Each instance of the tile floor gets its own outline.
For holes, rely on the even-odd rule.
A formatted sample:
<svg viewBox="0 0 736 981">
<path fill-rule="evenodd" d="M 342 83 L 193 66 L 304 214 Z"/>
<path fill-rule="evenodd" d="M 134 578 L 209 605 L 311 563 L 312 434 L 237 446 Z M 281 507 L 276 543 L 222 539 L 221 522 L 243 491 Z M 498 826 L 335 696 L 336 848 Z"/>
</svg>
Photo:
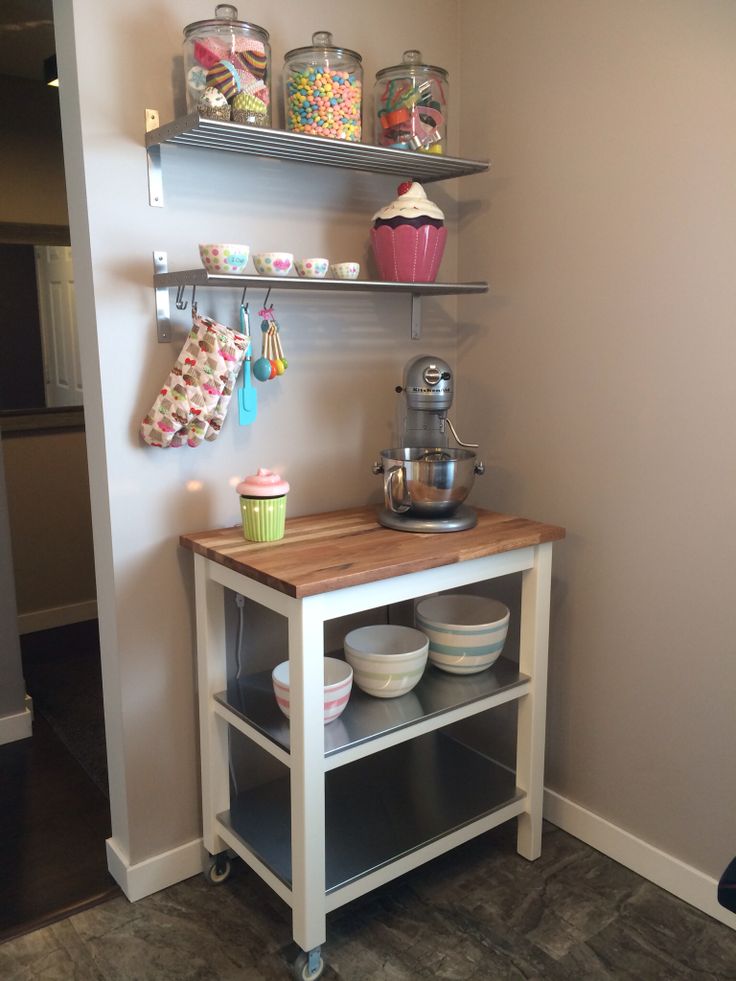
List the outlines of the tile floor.
<svg viewBox="0 0 736 981">
<path fill-rule="evenodd" d="M 515 854 L 513 824 L 476 840 L 329 916 L 325 981 L 413 981 L 430 977 L 454 981 L 504 981 L 508 979 L 656 981 L 736 979 L 736 932 L 707 917 L 557 829 L 546 826 L 542 858 L 530 864 Z M 0 946 L 0 977 L 5 981 L 273 981 L 289 978 L 287 960 L 294 955 L 288 910 L 255 875 L 238 863 L 230 881 L 214 888 L 198 876 L 132 905 L 120 897 Z"/>
</svg>

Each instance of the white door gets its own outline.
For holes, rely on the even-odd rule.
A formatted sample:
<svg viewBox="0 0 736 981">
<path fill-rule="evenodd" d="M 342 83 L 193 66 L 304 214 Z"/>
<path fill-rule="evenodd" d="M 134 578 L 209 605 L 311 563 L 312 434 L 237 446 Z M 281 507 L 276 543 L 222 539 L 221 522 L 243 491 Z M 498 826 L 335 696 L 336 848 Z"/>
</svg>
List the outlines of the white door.
<svg viewBox="0 0 736 981">
<path fill-rule="evenodd" d="M 43 351 L 46 403 L 47 407 L 83 405 L 81 371 L 77 336 L 74 279 L 71 248 L 67 246 L 35 246 L 37 284 Z"/>
</svg>

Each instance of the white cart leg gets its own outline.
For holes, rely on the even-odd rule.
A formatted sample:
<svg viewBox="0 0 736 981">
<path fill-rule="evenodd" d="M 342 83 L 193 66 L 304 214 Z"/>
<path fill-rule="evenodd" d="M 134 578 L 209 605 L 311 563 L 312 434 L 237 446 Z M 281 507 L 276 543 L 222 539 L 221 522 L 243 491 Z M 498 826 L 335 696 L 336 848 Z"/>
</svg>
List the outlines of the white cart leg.
<svg viewBox="0 0 736 981">
<path fill-rule="evenodd" d="M 316 610 L 316 598 L 295 601 L 293 612 L 289 616 L 291 779 L 292 910 L 294 939 L 305 952 L 317 948 L 324 942 L 326 934 L 325 865 L 325 795 L 323 699 L 324 671 L 324 619 Z"/>
<path fill-rule="evenodd" d="M 226 688 L 226 665 L 224 587 L 208 578 L 208 559 L 195 554 L 195 584 L 197 640 L 198 690 L 202 799 L 203 833 L 204 846 L 210 854 L 217 854 L 228 847 L 215 832 L 214 819 L 216 814 L 228 809 L 230 805 L 229 791 L 228 740 L 227 723 L 213 712 L 212 696 Z"/>
<path fill-rule="evenodd" d="M 544 777 L 545 728 L 552 547 L 550 542 L 535 547 L 535 565 L 522 574 L 522 590 L 520 636 L 520 671 L 531 676 L 530 693 L 519 701 L 517 729 L 517 754 L 516 783 L 526 794 L 527 810 L 518 817 L 517 850 L 525 858 L 533 860 L 541 855 L 541 845 Z"/>
</svg>

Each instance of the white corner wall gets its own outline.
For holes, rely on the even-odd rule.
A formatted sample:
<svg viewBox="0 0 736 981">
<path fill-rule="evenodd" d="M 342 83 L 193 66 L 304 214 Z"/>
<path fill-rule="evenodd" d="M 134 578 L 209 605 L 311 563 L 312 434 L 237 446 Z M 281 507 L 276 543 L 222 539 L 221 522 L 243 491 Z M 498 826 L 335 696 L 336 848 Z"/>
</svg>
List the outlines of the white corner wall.
<svg viewBox="0 0 736 981">
<path fill-rule="evenodd" d="M 109 853 L 112 870 L 133 896 L 169 883 L 197 863 L 200 828 L 194 671 L 191 555 L 177 547 L 180 533 L 237 523 L 239 516 L 233 482 L 262 465 L 284 471 L 292 485 L 288 511 L 293 515 L 379 500 L 379 487 L 369 465 L 392 433 L 396 384 L 406 359 L 427 349 L 455 361 L 455 301 L 425 303 L 425 341 L 410 342 L 408 297 L 341 296 L 305 299 L 297 293 L 273 294 L 289 365 L 286 376 L 259 389 L 259 419 L 252 427 L 240 428 L 232 412 L 217 442 L 165 452 L 142 445 L 136 433 L 181 346 L 189 315 L 173 311 L 175 340 L 170 346 L 156 344 L 151 253 L 166 250 L 170 269 L 196 267 L 198 241 L 246 241 L 255 251 L 283 248 L 298 254 L 366 261 L 371 214 L 396 193 L 394 179 L 196 151 L 164 150 L 165 209 L 150 208 L 147 199 L 143 110 L 156 107 L 163 123 L 184 112 L 181 43 L 183 25 L 213 15 L 199 0 L 162 0 L 154 9 L 144 0 L 114 6 L 91 0 L 57 0 L 54 6 L 71 232 L 75 255 L 103 667 L 113 832 Z M 415 46 L 457 78 L 457 5 L 438 1 L 334 5 L 324 0 L 306 6 L 254 0 L 242 14 L 271 31 L 277 80 L 285 49 L 310 43 L 312 31 L 328 26 L 338 42 L 363 52 L 368 96 L 376 69 L 399 60 L 404 49 Z M 203 290 L 197 297 L 201 311 L 235 324 L 238 294 Z M 432 196 L 454 216 L 453 186 L 438 185 Z M 448 279 L 457 277 L 454 236 L 443 267 Z M 150 868 L 154 856 L 166 856 L 159 878 Z M 451 122 L 451 148 L 457 151 L 456 120 Z M 256 308 L 264 294 L 248 297 Z"/>
<path fill-rule="evenodd" d="M 736 606 L 733 602 L 736 462 L 733 450 L 736 293 L 736 130 L 732 97 L 736 87 L 736 6 L 726 0 L 554 0 L 461 0 L 462 151 L 467 156 L 492 158 L 490 174 L 462 184 L 460 266 L 492 282 L 490 296 L 460 301 L 461 430 L 478 433 L 490 466 L 475 499 L 497 510 L 526 514 L 567 526 L 568 538 L 556 548 L 552 622 L 547 782 L 556 799 L 665 855 L 712 885 L 736 852 L 736 768 L 732 762 L 736 735 Z"/>
</svg>

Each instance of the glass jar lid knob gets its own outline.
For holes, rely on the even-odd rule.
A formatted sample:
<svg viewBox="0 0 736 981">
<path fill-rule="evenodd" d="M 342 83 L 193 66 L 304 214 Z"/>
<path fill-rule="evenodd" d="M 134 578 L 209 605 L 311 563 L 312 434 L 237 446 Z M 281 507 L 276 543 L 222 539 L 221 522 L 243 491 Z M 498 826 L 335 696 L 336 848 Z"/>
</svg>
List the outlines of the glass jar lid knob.
<svg viewBox="0 0 736 981">
<path fill-rule="evenodd" d="M 231 4 L 218 4 L 215 9 L 215 17 L 218 19 L 227 21 L 232 20 L 238 20 L 238 12 L 236 7 Z"/>
<path fill-rule="evenodd" d="M 420 51 L 413 49 L 403 52 L 402 59 L 403 63 L 413 65 L 418 65 L 422 63 L 422 56 Z"/>
<path fill-rule="evenodd" d="M 313 33 L 312 40 L 313 45 L 319 47 L 328 47 L 332 46 L 332 34 L 328 31 L 318 31 Z"/>
</svg>

